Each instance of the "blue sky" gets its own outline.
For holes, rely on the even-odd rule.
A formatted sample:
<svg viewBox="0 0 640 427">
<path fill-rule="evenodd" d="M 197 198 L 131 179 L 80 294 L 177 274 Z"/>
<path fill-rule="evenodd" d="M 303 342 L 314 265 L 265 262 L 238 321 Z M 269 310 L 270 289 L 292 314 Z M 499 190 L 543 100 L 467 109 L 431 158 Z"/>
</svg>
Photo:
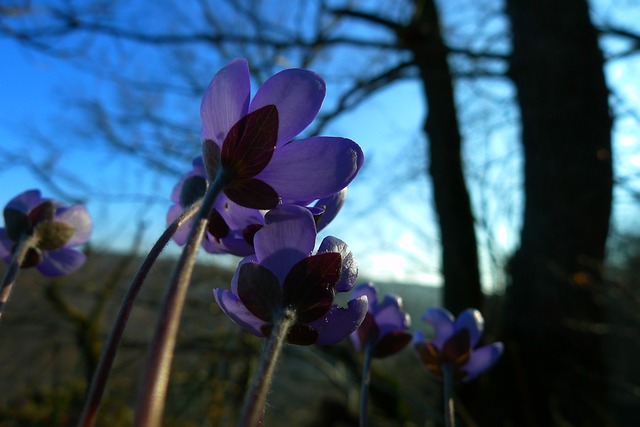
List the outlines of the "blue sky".
<svg viewBox="0 0 640 427">
<path fill-rule="evenodd" d="M 69 63 L 34 52 L 9 39 L 1 39 L 3 93 L 0 97 L 0 141 L 2 150 L 27 152 L 33 159 L 42 160 L 51 154 L 33 142 L 40 134 L 57 141 L 64 150 L 55 161 L 77 174 L 91 187 L 99 190 L 102 197 L 90 199 L 88 205 L 96 224 L 93 243 L 124 249 L 130 245 L 132 233 L 139 224 L 144 223 L 148 245 L 161 233 L 174 178 L 153 173 L 134 160 L 119 155 L 92 140 L 90 132 L 81 137 L 68 130 L 70 126 L 83 127 L 83 117 L 74 106 L 78 95 L 85 93 L 107 99 L 115 98 L 114 84 L 80 70 Z M 438 241 L 428 182 L 423 172 L 426 164 L 421 126 L 425 111 L 419 84 L 409 81 L 379 92 L 361 106 L 333 123 L 326 133 L 350 137 L 362 145 L 366 158 L 366 167 L 350 188 L 348 200 L 344 210 L 325 232 L 344 239 L 353 250 L 365 275 L 376 277 L 429 284 L 438 284 Z M 486 287 L 490 289 L 503 279 L 490 255 L 495 254 L 498 264 L 518 242 L 521 203 L 521 161 L 517 130 L 517 114 L 511 110 L 499 111 L 479 94 L 512 95 L 512 88 L 505 83 L 460 81 L 457 86 L 458 99 L 464 101 L 460 111 L 465 147 L 464 155 L 474 207 L 483 224 L 478 229 Z M 616 168 L 618 176 L 636 177 L 640 162 L 638 108 L 640 97 L 637 80 L 639 61 L 633 58 L 611 62 L 607 67 L 607 78 L 615 93 L 615 110 L 624 113 L 617 122 L 614 135 Z M 37 186 L 47 195 L 54 192 L 24 166 L 5 161 L 0 167 L 0 205 L 20 192 Z M 615 227 L 630 230 L 638 229 L 636 201 L 624 190 L 616 192 Z M 198 118 L 199 102 L 193 102 L 180 110 L 181 114 Z M 335 80 L 327 79 L 328 102 L 337 89 Z M 445 23 L 465 28 L 456 17 L 445 13 Z M 610 51 L 622 47 L 618 40 L 606 40 L 605 45 Z M 200 77 L 205 84 L 216 70 L 212 69 Z M 70 195 L 78 194 L 77 187 L 70 184 Z M 200 143 L 194 139 L 192 149 Z"/>
</svg>

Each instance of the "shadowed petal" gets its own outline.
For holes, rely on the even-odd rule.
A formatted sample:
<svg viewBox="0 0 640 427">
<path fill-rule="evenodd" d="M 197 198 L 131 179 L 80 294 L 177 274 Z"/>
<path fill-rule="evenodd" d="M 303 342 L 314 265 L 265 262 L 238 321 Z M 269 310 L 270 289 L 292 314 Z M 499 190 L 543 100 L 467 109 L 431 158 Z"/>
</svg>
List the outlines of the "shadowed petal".
<svg viewBox="0 0 640 427">
<path fill-rule="evenodd" d="M 12 254 L 11 253 L 14 243 L 8 236 L 4 228 L 0 228 L 0 257 L 8 263 L 11 261 Z"/>
<path fill-rule="evenodd" d="M 341 258 L 339 254 L 331 252 L 319 254 L 305 258 L 292 267 L 283 284 L 283 305 L 294 309 L 299 322 L 306 323 L 316 320 L 327 313 L 331 307 L 335 296 L 335 284 L 339 278 L 341 267 Z"/>
<path fill-rule="evenodd" d="M 237 289 L 238 285 L 238 279 L 241 269 L 241 268 L 244 264 L 251 263 L 257 263 L 257 261 L 255 255 L 251 255 L 244 258 L 239 262 L 238 266 L 235 271 L 231 281 L 231 291 L 235 294 L 237 295 L 238 293 Z"/>
<path fill-rule="evenodd" d="M 58 208 L 56 215 L 56 221 L 63 222 L 73 227 L 73 234 L 70 239 L 66 242 L 66 246 L 76 246 L 86 243 L 89 239 L 92 229 L 92 222 L 88 212 L 84 205 L 75 205 L 68 208 Z"/>
<path fill-rule="evenodd" d="M 433 341 L 438 348 L 441 348 L 444 343 L 454 332 L 454 317 L 448 310 L 436 307 L 428 309 L 422 316 L 422 320 L 426 321 L 433 326 L 435 334 Z"/>
<path fill-rule="evenodd" d="M 312 122 L 319 110 L 325 96 L 326 86 L 322 78 L 314 72 L 301 69 L 286 69 L 269 78 L 258 90 L 248 110 L 253 111 L 270 104 L 276 105 L 280 117 L 280 122 L 277 139 L 277 146 L 279 147 L 293 139 Z"/>
<path fill-rule="evenodd" d="M 225 187 L 224 194 L 232 201 L 242 206 L 253 209 L 270 209 L 276 207 L 279 201 L 278 193 L 268 184 L 258 179 L 250 178 L 243 178 L 245 179 L 233 180 L 231 185 Z"/>
<path fill-rule="evenodd" d="M 318 200 L 314 205 L 314 207 L 323 209 L 320 219 L 317 223 L 317 229 L 319 231 L 326 227 L 336 216 L 344 204 L 346 200 L 347 188 L 345 188 L 334 195 Z"/>
<path fill-rule="evenodd" d="M 282 309 L 283 301 L 283 293 L 281 285 L 278 280 L 271 271 L 255 263 L 245 263 L 239 269 L 237 284 L 237 294 L 245 307 L 255 316 L 262 320 L 270 322 L 273 320 L 273 314 Z"/>
<path fill-rule="evenodd" d="M 26 213 L 34 207 L 41 203 L 43 200 L 41 196 L 41 192 L 38 190 L 29 190 L 17 196 L 11 200 L 7 203 L 6 208 L 16 209 L 21 212 Z"/>
<path fill-rule="evenodd" d="M 306 139 L 294 141 L 278 148 L 274 153 L 270 163 L 255 177 L 262 180 L 274 188 L 285 203 L 303 200 L 313 200 L 331 196 L 346 187 L 355 177 L 363 162 L 364 157 L 361 149 L 354 141 L 344 138 L 319 136 Z"/>
<path fill-rule="evenodd" d="M 224 313 L 236 323 L 243 328 L 254 335 L 258 336 L 262 336 L 261 327 L 266 324 L 249 312 L 236 295 L 226 290 L 217 288 L 213 290 L 215 300 Z"/>
<path fill-rule="evenodd" d="M 498 342 L 493 344 L 481 347 L 473 351 L 469 360 L 462 368 L 467 372 L 467 376 L 464 379 L 465 382 L 473 379 L 493 365 L 503 353 L 504 347 L 502 343 Z"/>
<path fill-rule="evenodd" d="M 375 316 L 377 312 L 378 301 L 377 300 L 377 295 L 375 286 L 372 283 L 368 282 L 359 285 L 353 288 L 352 294 L 352 298 L 355 298 L 364 295 L 367 297 L 368 301 L 369 312 Z"/>
<path fill-rule="evenodd" d="M 307 208 L 291 205 L 281 205 L 269 212 L 265 217 L 267 225 L 255 233 L 254 240 L 254 247 L 256 251 L 256 256 L 261 265 L 271 270 L 282 283 L 293 266 L 311 253 L 315 244 L 316 232 L 315 223 L 312 215 Z"/>
<path fill-rule="evenodd" d="M 42 257 L 41 262 L 35 267 L 44 275 L 50 277 L 57 277 L 66 275 L 72 273 L 83 265 L 86 260 L 86 256 L 82 253 L 76 250 L 68 248 L 62 248 L 54 251 L 42 251 L 41 255 Z"/>
<path fill-rule="evenodd" d="M 469 331 L 471 346 L 474 347 L 479 343 L 484 329 L 484 320 L 480 312 L 475 309 L 467 309 L 458 315 L 455 321 L 455 329 L 458 330 L 465 328 Z"/>
<path fill-rule="evenodd" d="M 357 279 L 358 273 L 358 268 L 357 263 L 351 251 L 346 244 L 341 240 L 332 236 L 324 238 L 318 250 L 318 253 L 333 252 L 340 253 L 342 260 L 342 265 L 340 278 L 336 284 L 336 292 L 346 292 L 352 289 Z"/>
<path fill-rule="evenodd" d="M 362 322 L 367 312 L 368 303 L 365 295 L 349 301 L 347 308 L 342 308 L 334 305 L 327 314 L 322 318 L 309 324 L 312 327 L 320 334 L 316 344 L 321 345 L 332 345 L 341 341 L 355 331 Z"/>
<path fill-rule="evenodd" d="M 216 74 L 207 88 L 203 97 L 200 110 L 202 125 L 202 140 L 210 139 L 221 145 L 227 133 L 236 122 L 247 112 L 250 98 L 250 78 L 248 64 L 245 59 L 240 58 L 230 62 Z"/>
<path fill-rule="evenodd" d="M 375 346 L 372 356 L 378 358 L 382 358 L 390 356 L 404 349 L 412 340 L 412 335 L 406 331 L 398 330 L 385 333 Z"/>
</svg>

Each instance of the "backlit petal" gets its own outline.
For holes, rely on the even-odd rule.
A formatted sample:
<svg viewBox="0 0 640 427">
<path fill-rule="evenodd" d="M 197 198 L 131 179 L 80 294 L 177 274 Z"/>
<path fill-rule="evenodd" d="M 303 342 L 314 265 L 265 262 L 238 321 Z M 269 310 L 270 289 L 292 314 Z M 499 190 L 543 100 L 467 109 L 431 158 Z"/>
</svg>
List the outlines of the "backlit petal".
<svg viewBox="0 0 640 427">
<path fill-rule="evenodd" d="M 44 275 L 50 277 L 57 277 L 69 274 L 75 271 L 83 265 L 86 260 L 84 253 L 68 248 L 63 248 L 53 251 L 42 251 L 42 261 L 35 267 Z"/>
<path fill-rule="evenodd" d="M 260 328 L 267 323 L 262 321 L 249 312 L 236 295 L 226 290 L 220 289 L 213 289 L 215 300 L 224 313 L 236 323 L 243 328 L 254 335 L 259 336 L 263 336 Z"/>
<path fill-rule="evenodd" d="M 316 344 L 321 345 L 332 345 L 341 341 L 355 331 L 362 322 L 367 312 L 368 303 L 365 295 L 349 301 L 347 308 L 342 308 L 334 305 L 326 315 L 318 320 L 308 324 L 312 327 L 320 334 Z"/>
<path fill-rule="evenodd" d="M 270 78 L 260 87 L 250 105 L 249 111 L 253 111 L 270 104 L 276 105 L 280 119 L 277 141 L 278 148 L 294 138 L 312 122 L 321 107 L 326 91 L 326 86 L 322 78 L 313 72 L 301 69 L 287 69 L 276 74 Z"/>
</svg>

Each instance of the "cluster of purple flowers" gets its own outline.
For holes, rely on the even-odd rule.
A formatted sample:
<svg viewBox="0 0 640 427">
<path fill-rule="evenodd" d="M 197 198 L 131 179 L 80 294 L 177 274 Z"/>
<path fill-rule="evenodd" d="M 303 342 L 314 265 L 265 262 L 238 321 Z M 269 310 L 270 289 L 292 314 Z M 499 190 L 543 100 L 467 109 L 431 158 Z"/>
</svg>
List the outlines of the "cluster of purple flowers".
<svg viewBox="0 0 640 427">
<path fill-rule="evenodd" d="M 378 358 L 395 355 L 412 341 L 409 316 L 404 313 L 400 297 L 388 294 L 379 302 L 374 285 L 368 283 L 357 286 L 358 266 L 346 242 L 331 236 L 324 238 L 315 251 L 317 235 L 339 212 L 345 201 L 347 187 L 362 167 L 364 157 L 359 145 L 347 138 L 320 136 L 295 139 L 314 119 L 325 97 L 325 83 L 316 73 L 301 69 L 287 69 L 268 79 L 258 90 L 252 100 L 248 63 L 243 58 L 232 61 L 216 74 L 206 90 L 201 104 L 202 154 L 193 160 L 192 169 L 182 177 L 173 189 L 166 223 L 172 223 L 213 189 L 215 199 L 203 208 L 206 225 L 200 246 L 208 253 L 226 253 L 243 257 L 236 270 L 229 289 L 213 289 L 214 297 L 221 310 L 234 322 L 253 335 L 270 338 L 277 322 L 286 317 L 290 320 L 283 341 L 299 345 L 333 345 L 350 336 L 356 350 Z M 17 195 L 4 209 L 5 228 L 0 228 L 0 256 L 8 263 L 14 262 L 21 245 L 26 245 L 19 257 L 19 267 L 35 267 L 46 276 L 60 276 L 73 272 L 83 264 L 86 256 L 75 248 L 87 242 L 91 231 L 91 219 L 82 205 L 67 207 L 56 201 L 42 198 L 38 190 Z M 418 331 L 413 338 L 415 350 L 427 370 L 440 378 L 444 369 L 451 369 L 455 380 L 469 381 L 496 362 L 503 350 L 500 343 L 479 347 L 483 328 L 482 315 L 476 310 L 463 311 L 456 319 L 445 309 L 431 308 L 422 317 L 433 326 L 435 334 L 433 340 L 425 340 Z M 194 237 L 190 231 L 201 218 L 188 220 L 173 235 L 174 241 L 181 246 Z M 335 303 L 336 293 L 348 293 L 352 296 L 344 308 Z"/>
</svg>

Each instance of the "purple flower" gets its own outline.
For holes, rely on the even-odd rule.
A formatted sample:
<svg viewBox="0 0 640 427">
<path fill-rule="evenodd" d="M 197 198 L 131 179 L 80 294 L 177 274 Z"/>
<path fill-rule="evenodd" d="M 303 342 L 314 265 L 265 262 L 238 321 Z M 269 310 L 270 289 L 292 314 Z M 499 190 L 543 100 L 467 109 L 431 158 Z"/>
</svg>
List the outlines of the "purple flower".
<svg viewBox="0 0 640 427">
<path fill-rule="evenodd" d="M 456 319 L 448 310 L 441 308 L 430 308 L 421 317 L 433 326 L 435 333 L 433 340 L 425 340 L 420 332 L 415 332 L 414 347 L 420 359 L 429 372 L 440 378 L 444 375 L 442 369 L 445 364 L 453 369 L 453 380 L 468 382 L 493 365 L 503 353 L 503 344 L 499 342 L 477 348 L 484 330 L 484 321 L 480 311 L 473 309 L 464 310 Z"/>
<path fill-rule="evenodd" d="M 255 255 L 244 258 L 240 263 L 232 280 L 231 290 L 213 289 L 216 301 L 225 314 L 247 331 L 257 336 L 269 336 L 275 320 L 286 312 L 294 314 L 296 321 L 286 337 L 289 343 L 301 345 L 328 345 L 337 343 L 349 335 L 360 325 L 367 311 L 367 301 L 364 296 L 350 300 L 345 309 L 333 304 L 335 293 L 351 291 L 357 277 L 357 266 L 351 252 L 345 243 L 334 237 L 326 237 L 321 243 L 316 255 L 312 255 L 317 232 L 313 216 L 307 208 L 294 205 L 281 205 L 265 215 L 266 225 L 254 235 Z"/>
<path fill-rule="evenodd" d="M 253 236 L 265 223 L 264 216 L 267 211 L 243 207 L 232 201 L 224 194 L 220 194 L 216 200 L 209 217 L 209 223 L 202 242 L 203 248 L 210 253 L 228 253 L 240 256 L 247 256 L 255 253 L 253 246 Z M 167 223 L 171 223 L 190 205 L 205 195 L 208 185 L 207 178 L 202 157 L 198 156 L 192 161 L 192 170 L 181 178 L 172 191 L 171 199 L 174 203 L 170 208 L 167 214 Z M 333 195 L 319 200 L 310 208 L 316 220 L 318 230 L 324 228 L 337 214 L 343 205 L 346 197 L 346 188 Z M 176 232 L 173 238 L 177 244 L 183 245 L 186 241 L 192 223 L 192 219 Z"/>
<path fill-rule="evenodd" d="M 22 268 L 36 267 L 43 275 L 51 277 L 63 276 L 77 270 L 86 260 L 85 255 L 73 248 L 88 242 L 92 227 L 91 219 L 84 205 L 76 205 L 68 207 L 57 201 L 49 199 L 43 199 L 39 190 L 30 190 L 19 195 L 10 201 L 4 209 L 5 228 L 0 228 L 0 256 L 5 262 L 10 263 L 18 243 L 26 238 L 34 238 L 34 243 L 28 251 L 25 258 L 21 264 Z"/>
<path fill-rule="evenodd" d="M 245 59 L 235 59 L 217 73 L 206 90 L 201 106 L 203 162 L 210 180 L 216 177 L 220 167 L 226 183 L 223 190 L 229 199 L 243 206 L 258 209 L 271 209 L 279 203 L 292 203 L 317 200 L 336 194 L 351 182 L 363 164 L 363 153 L 356 143 L 346 138 L 317 136 L 299 140 L 292 140 L 310 124 L 318 112 L 325 96 L 325 83 L 316 73 L 301 69 L 287 69 L 269 78 L 258 90 L 250 103 L 250 80 L 248 64 Z"/>
<path fill-rule="evenodd" d="M 372 356 L 380 358 L 392 355 L 400 351 L 408 345 L 412 337 L 407 330 L 410 324 L 410 316 L 402 311 L 402 300 L 398 295 L 387 294 L 381 303 L 378 303 L 375 285 L 367 282 L 354 288 L 352 297 L 366 296 L 368 300 L 368 311 L 361 325 L 351 336 L 352 342 L 357 351 L 364 351 L 367 346 L 372 346 Z"/>
</svg>

